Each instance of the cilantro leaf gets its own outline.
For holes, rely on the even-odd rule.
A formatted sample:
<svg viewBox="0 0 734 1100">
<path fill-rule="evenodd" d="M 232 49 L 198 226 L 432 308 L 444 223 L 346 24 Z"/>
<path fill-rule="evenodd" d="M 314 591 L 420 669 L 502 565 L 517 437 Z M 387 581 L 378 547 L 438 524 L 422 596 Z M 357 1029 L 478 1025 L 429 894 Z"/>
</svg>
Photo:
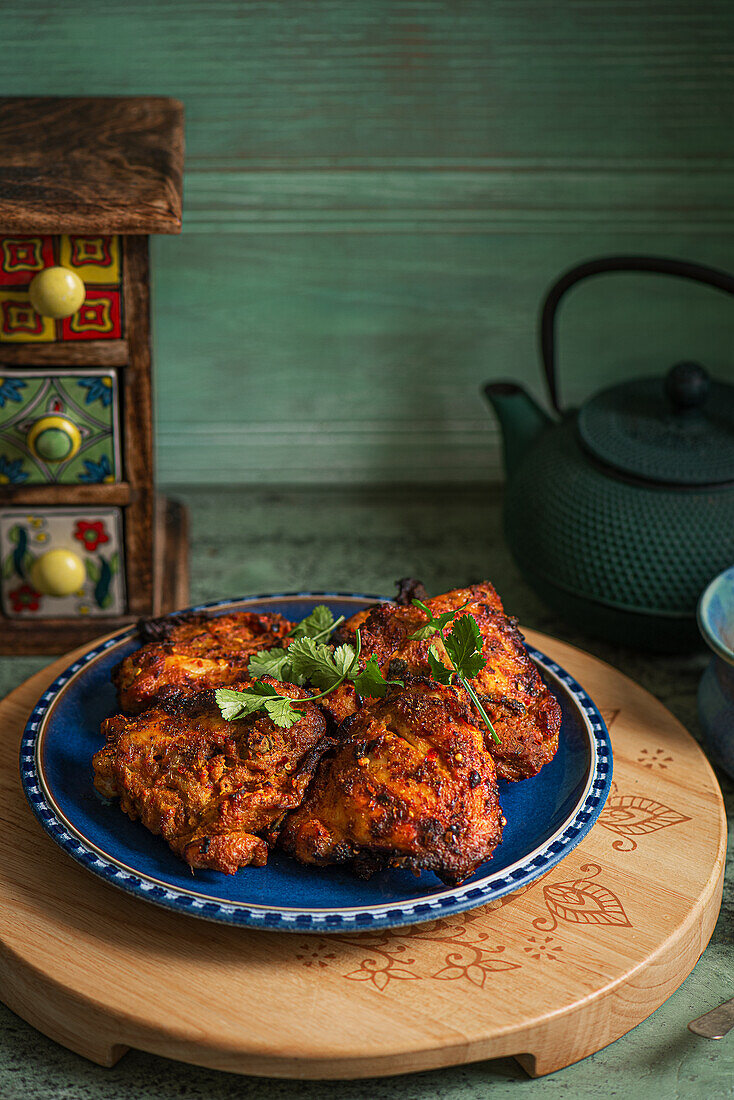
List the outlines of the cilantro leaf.
<svg viewBox="0 0 734 1100">
<path fill-rule="evenodd" d="M 268 716 L 274 724 L 281 728 L 288 729 L 299 721 L 303 716 L 299 711 L 294 708 L 293 701 L 286 697 L 277 694 L 273 697 L 264 700 L 264 708 Z"/>
<path fill-rule="evenodd" d="M 440 615 L 435 617 L 430 609 L 421 601 L 417 599 L 413 599 L 412 604 L 427 614 L 429 619 L 428 623 L 423 626 L 409 636 L 409 640 L 424 640 L 439 632 L 464 609 L 468 606 L 469 600 L 456 609 L 445 612 Z"/>
<path fill-rule="evenodd" d="M 366 696 L 376 698 L 381 698 L 385 696 L 390 685 L 404 686 L 403 681 L 397 680 L 386 680 L 381 672 L 375 656 L 371 656 L 362 671 L 353 678 L 355 689 L 360 696 Z"/>
<path fill-rule="evenodd" d="M 261 697 L 272 697 L 274 696 L 281 697 L 275 688 L 271 685 L 266 683 L 261 680 L 255 680 L 248 691 Z"/>
<path fill-rule="evenodd" d="M 356 653 L 354 649 L 351 645 L 342 645 L 333 650 L 333 658 L 335 666 L 342 676 L 349 677 L 353 670 L 356 672 Z"/>
<path fill-rule="evenodd" d="M 478 625 L 472 614 L 466 614 L 455 620 L 450 632 L 442 636 L 442 641 L 452 668 L 448 669 L 440 659 L 435 644 L 430 647 L 428 657 L 434 679 L 443 684 L 449 684 L 455 674 L 475 705 L 495 742 L 500 742 L 490 718 L 470 682 L 487 663 L 482 654 L 482 636 Z"/>
<path fill-rule="evenodd" d="M 473 679 L 486 664 L 486 660 L 481 654 L 482 642 L 481 634 L 477 623 L 472 615 L 464 615 L 455 621 L 451 631 L 443 637 L 443 642 L 448 655 L 457 673 L 463 678 Z"/>
<path fill-rule="evenodd" d="M 408 640 L 425 640 L 433 636 L 438 631 L 438 627 L 431 623 L 428 623 L 421 627 L 413 633 L 408 636 Z"/>
<path fill-rule="evenodd" d="M 252 678 L 268 675 L 280 681 L 287 681 L 294 682 L 288 674 L 290 671 L 288 650 L 281 648 L 275 648 L 270 650 L 260 651 L 253 654 L 248 665 L 248 675 Z"/>
<path fill-rule="evenodd" d="M 312 638 L 305 637 L 297 640 L 289 647 L 289 656 L 291 667 L 296 675 L 304 678 L 323 690 L 331 690 L 343 677 L 341 671 L 337 668 L 331 648 L 323 643 L 317 642 Z"/>
<path fill-rule="evenodd" d="M 260 695 L 249 691 L 245 692 L 224 688 L 220 688 L 215 691 L 215 698 L 223 718 L 228 721 L 243 718 L 263 708 L 265 699 Z"/>
<path fill-rule="evenodd" d="M 454 675 L 454 671 L 448 668 L 443 664 L 432 645 L 427 656 L 432 672 L 432 677 L 440 683 L 447 685 L 450 684 Z"/>
<path fill-rule="evenodd" d="M 317 605 L 310 614 L 299 623 L 289 632 L 289 636 L 295 639 L 320 636 L 330 633 L 334 627 L 334 618 L 329 608 L 324 605 Z"/>
<path fill-rule="evenodd" d="M 215 697 L 223 718 L 228 721 L 240 719 L 259 711 L 264 711 L 276 725 L 282 728 L 289 728 L 303 717 L 293 704 L 300 701 L 281 696 L 271 685 L 256 681 L 250 690 L 240 691 L 224 688 L 216 690 Z"/>
</svg>

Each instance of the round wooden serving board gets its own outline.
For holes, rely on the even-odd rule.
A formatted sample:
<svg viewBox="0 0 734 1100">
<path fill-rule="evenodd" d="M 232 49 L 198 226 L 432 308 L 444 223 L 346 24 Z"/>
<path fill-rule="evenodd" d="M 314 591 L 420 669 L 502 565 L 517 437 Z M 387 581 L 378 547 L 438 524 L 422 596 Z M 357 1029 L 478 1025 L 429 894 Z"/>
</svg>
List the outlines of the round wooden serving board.
<svg viewBox="0 0 734 1100">
<path fill-rule="evenodd" d="M 18 775 L 18 745 L 27 716 L 42 691 L 78 653 L 67 656 L 26 682 L 0 704 L 0 813 L 4 848 L 0 867 L 0 988 L 6 1005 L 47 1035 L 99 1064 L 112 1065 L 130 1046 L 196 1064 L 239 1073 L 298 1078 L 350 1078 L 402 1073 L 514 1054 L 534 1076 L 549 1073 L 602 1048 L 648 1016 L 682 983 L 709 941 L 720 906 L 726 841 L 724 807 L 714 774 L 696 743 L 656 699 L 611 667 L 565 644 L 528 631 L 528 640 L 572 673 L 600 707 L 610 729 L 614 750 L 614 786 L 598 824 L 566 859 L 525 890 L 473 911 L 403 930 L 332 936 L 270 933 L 212 924 L 160 909 L 118 891 L 85 871 L 58 849 L 37 823 L 23 796 Z"/>
</svg>

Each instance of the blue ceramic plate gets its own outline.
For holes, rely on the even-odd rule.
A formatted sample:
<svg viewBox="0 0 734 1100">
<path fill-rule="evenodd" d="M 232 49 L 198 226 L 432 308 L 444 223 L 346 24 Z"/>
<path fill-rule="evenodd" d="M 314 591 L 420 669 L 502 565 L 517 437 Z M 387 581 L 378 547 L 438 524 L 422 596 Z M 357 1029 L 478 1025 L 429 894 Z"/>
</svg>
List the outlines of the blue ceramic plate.
<svg viewBox="0 0 734 1100">
<path fill-rule="evenodd" d="M 548 871 L 574 848 L 592 827 L 608 796 L 612 773 L 611 745 L 599 710 L 576 682 L 553 661 L 531 648 L 530 654 L 562 707 L 563 719 L 558 755 L 536 777 L 516 784 L 500 782 L 500 799 L 507 821 L 502 842 L 491 859 L 459 887 L 448 888 L 427 871 L 418 878 L 408 871 L 387 870 L 364 882 L 343 868 L 307 868 L 274 851 L 265 869 L 245 868 L 230 876 L 205 869 L 193 873 L 163 842 L 94 792 L 91 758 L 102 745 L 100 721 L 118 710 L 110 676 L 113 666 L 139 645 L 131 629 L 106 640 L 64 671 L 40 698 L 27 724 L 21 747 L 21 775 L 27 799 L 44 828 L 64 851 L 102 879 L 136 896 L 180 912 L 221 922 L 284 931 L 323 932 L 405 926 L 479 906 L 516 890 Z M 335 615 L 349 615 L 380 598 L 349 594 L 299 594 L 261 596 L 203 605 L 218 613 L 234 610 L 276 611 L 298 621 L 318 603 L 326 603 Z"/>
</svg>

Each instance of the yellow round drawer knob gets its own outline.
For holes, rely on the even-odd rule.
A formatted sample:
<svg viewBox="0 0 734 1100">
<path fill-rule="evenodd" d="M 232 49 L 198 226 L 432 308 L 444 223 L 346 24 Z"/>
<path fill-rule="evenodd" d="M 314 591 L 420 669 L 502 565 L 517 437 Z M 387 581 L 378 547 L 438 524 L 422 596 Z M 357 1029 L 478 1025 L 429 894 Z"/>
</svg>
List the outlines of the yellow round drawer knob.
<svg viewBox="0 0 734 1100">
<path fill-rule="evenodd" d="M 67 417 L 59 415 L 47 415 L 34 422 L 27 433 L 26 442 L 29 449 L 34 456 L 46 462 L 61 462 L 71 458 L 79 451 L 81 444 L 81 434 L 77 426 Z"/>
<path fill-rule="evenodd" d="M 61 266 L 53 266 L 44 269 L 34 276 L 29 287 L 29 297 L 34 310 L 43 317 L 58 319 L 66 318 L 78 311 L 84 301 L 86 293 L 84 282 L 76 272 Z"/>
<path fill-rule="evenodd" d="M 34 562 L 30 570 L 30 581 L 34 588 L 41 594 L 58 597 L 69 596 L 81 589 L 85 580 L 85 566 L 79 555 L 67 549 L 59 548 L 47 551 Z"/>
</svg>

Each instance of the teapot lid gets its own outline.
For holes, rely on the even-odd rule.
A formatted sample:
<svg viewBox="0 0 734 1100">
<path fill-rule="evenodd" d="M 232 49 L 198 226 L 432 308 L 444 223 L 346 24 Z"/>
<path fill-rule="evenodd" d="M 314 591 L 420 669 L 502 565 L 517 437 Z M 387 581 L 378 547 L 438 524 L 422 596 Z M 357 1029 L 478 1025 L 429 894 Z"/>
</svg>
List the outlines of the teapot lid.
<svg viewBox="0 0 734 1100">
<path fill-rule="evenodd" d="M 583 445 L 595 457 L 614 470 L 651 482 L 689 486 L 711 485 L 734 481 L 734 387 L 710 381 L 706 371 L 696 363 L 679 363 L 670 370 L 665 378 L 644 379 L 620 384 L 598 394 L 582 407 L 578 415 L 578 431 Z"/>
</svg>

